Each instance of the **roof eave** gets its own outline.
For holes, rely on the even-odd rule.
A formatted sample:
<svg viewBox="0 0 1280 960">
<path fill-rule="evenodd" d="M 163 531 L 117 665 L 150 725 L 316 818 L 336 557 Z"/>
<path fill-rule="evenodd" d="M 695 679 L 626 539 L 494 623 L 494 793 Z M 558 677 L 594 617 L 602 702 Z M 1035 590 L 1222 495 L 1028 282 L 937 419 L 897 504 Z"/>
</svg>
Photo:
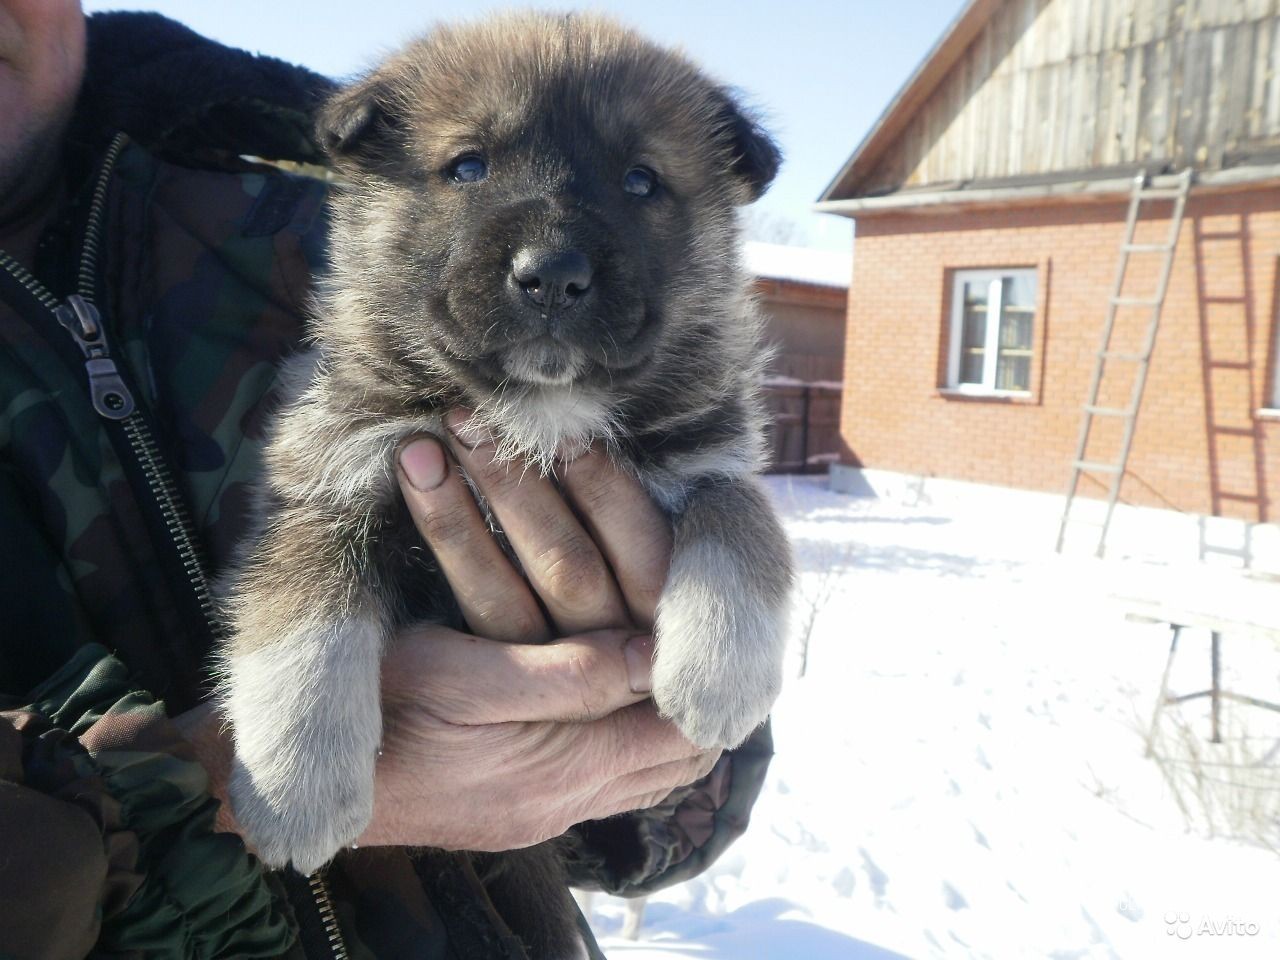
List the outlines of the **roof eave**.
<svg viewBox="0 0 1280 960">
<path fill-rule="evenodd" d="M 814 211 L 850 217 L 863 217 L 900 213 L 941 213 L 988 207 L 1074 202 L 1110 202 L 1126 198 L 1132 189 L 1135 178 L 1128 176 L 1102 179 L 1086 179 L 1048 183 L 975 189 L 949 189 L 937 191 L 903 191 L 882 196 L 822 201 L 813 206 Z M 1207 191 L 1220 192 L 1248 189 L 1280 181 L 1280 163 L 1236 167 L 1216 171 L 1200 172 L 1194 181 L 1193 194 Z M 1174 187 L 1178 180 L 1174 174 L 1151 178 L 1148 185 L 1156 187 Z"/>
<path fill-rule="evenodd" d="M 835 193 L 851 194 L 858 175 L 878 158 L 883 151 L 906 126 L 917 107 L 929 96 L 1000 5 L 1003 0 L 969 0 L 968 4 L 952 21 L 939 39 L 924 57 L 841 169 L 826 187 L 819 198 L 820 203 L 836 200 Z"/>
</svg>

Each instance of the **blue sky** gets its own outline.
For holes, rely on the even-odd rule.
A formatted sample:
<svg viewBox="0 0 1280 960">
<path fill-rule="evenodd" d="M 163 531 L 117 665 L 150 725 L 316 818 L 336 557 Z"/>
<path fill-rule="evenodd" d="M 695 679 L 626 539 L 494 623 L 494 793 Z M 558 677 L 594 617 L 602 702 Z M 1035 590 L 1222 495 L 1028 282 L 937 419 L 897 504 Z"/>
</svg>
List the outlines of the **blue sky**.
<svg viewBox="0 0 1280 960">
<path fill-rule="evenodd" d="M 683 47 L 717 77 L 740 88 L 763 112 L 784 150 L 787 162 L 772 189 L 758 205 L 764 225 L 755 228 L 808 245 L 841 248 L 850 244 L 849 220 L 811 214 L 808 209 L 913 69 L 964 4 L 962 0 L 650 0 L 645 4 L 615 0 L 561 0 L 533 5 L 555 9 L 586 8 L 610 11 L 657 40 Z M 86 12 L 124 8 L 157 10 L 223 42 L 292 60 L 337 77 L 358 72 L 383 52 L 438 20 L 469 16 L 514 5 L 510 2 L 443 0 L 419 4 L 398 0 L 158 0 L 150 2 L 83 0 Z"/>
</svg>

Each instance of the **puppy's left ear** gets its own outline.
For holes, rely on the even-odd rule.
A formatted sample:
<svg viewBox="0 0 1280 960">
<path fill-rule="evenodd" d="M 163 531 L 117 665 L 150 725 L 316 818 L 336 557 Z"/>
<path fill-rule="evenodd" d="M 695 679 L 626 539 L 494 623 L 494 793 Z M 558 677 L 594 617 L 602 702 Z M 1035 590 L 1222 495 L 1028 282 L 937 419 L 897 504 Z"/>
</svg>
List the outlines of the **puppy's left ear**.
<svg viewBox="0 0 1280 960">
<path fill-rule="evenodd" d="M 731 170 L 742 180 L 747 189 L 746 203 L 753 202 L 761 197 L 777 175 L 782 161 L 781 150 L 760 124 L 756 116 L 741 105 L 729 91 L 721 89 L 716 91 L 719 104 L 715 120 L 719 135 L 728 141 L 734 153 Z"/>
</svg>

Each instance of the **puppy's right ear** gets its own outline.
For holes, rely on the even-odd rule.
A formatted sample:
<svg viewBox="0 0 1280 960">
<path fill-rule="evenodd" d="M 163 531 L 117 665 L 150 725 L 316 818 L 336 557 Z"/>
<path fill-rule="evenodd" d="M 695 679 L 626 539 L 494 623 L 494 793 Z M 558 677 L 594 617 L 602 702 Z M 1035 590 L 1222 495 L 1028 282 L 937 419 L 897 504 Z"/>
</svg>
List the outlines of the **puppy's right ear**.
<svg viewBox="0 0 1280 960">
<path fill-rule="evenodd" d="M 337 167 L 347 164 L 375 166 L 380 162 L 389 159 L 389 150 L 395 146 L 401 122 L 393 108 L 393 95 L 387 84 L 375 74 L 341 90 L 320 109 L 317 121 L 317 139 Z"/>
</svg>

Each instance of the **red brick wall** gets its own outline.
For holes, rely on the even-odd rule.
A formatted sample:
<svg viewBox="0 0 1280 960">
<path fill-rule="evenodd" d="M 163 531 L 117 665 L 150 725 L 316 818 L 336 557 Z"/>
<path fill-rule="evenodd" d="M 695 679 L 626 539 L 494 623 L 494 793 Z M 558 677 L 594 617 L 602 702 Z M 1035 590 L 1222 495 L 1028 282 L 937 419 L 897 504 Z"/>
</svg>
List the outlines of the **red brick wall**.
<svg viewBox="0 0 1280 960">
<path fill-rule="evenodd" d="M 1064 491 L 1123 233 L 1126 204 L 1078 204 L 925 215 L 883 215 L 859 219 L 846 341 L 845 388 L 841 425 L 844 462 L 875 468 L 1048 491 Z M 1125 502 L 1258 520 L 1272 519 L 1280 499 L 1280 421 L 1254 415 L 1273 398 L 1280 285 L 1280 190 L 1192 196 L 1182 230 L 1121 497 Z M 944 393 L 953 270 L 995 267 L 1034 267 L 1037 271 L 1037 323 L 1031 397 L 1023 399 L 961 398 Z M 1159 255 L 1134 254 L 1125 292 L 1129 297 L 1153 294 Z M 1096 417 L 1089 458 L 1114 461 L 1119 455 L 1119 421 Z M 1146 314 L 1130 308 L 1119 316 L 1113 350 L 1135 345 L 1145 328 Z M 1124 406 L 1132 364 L 1116 363 L 1105 382 L 1102 405 Z M 1146 218 L 1137 242 L 1158 242 L 1168 230 L 1168 220 Z M 1085 479 L 1081 493 L 1102 496 L 1102 483 Z M 1148 208 L 1167 217 L 1167 205 Z"/>
</svg>

